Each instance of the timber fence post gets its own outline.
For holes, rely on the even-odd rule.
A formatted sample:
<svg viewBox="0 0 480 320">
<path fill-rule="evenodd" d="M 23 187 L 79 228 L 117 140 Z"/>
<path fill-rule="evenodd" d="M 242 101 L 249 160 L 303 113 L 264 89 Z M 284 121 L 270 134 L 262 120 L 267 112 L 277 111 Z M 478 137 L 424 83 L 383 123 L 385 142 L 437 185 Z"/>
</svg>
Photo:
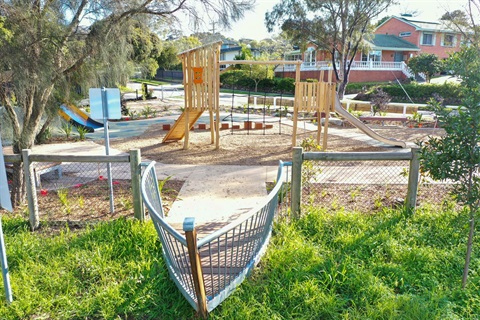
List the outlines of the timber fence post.
<svg viewBox="0 0 480 320">
<path fill-rule="evenodd" d="M 30 156 L 31 150 L 27 149 L 22 150 L 22 155 L 23 167 L 25 179 L 25 184 L 27 196 L 29 212 L 29 217 L 30 227 L 32 231 L 38 228 L 40 223 L 39 220 L 38 205 L 33 166 L 31 164 L 29 156 Z"/>
<path fill-rule="evenodd" d="M 141 169 L 140 164 L 141 160 L 140 149 L 134 149 L 129 151 L 130 156 L 130 160 L 131 180 L 133 201 L 134 217 L 142 222 L 146 221 L 145 220 L 145 212 L 142 199 L 141 192 L 141 185 L 140 187 L 141 179 Z"/>
<path fill-rule="evenodd" d="M 408 182 L 408 189 L 405 204 L 406 207 L 413 212 L 415 210 L 417 198 L 419 179 L 419 169 L 420 165 L 419 154 L 419 148 L 415 147 L 416 148 L 411 148 L 412 156 L 410 163 Z"/>
<path fill-rule="evenodd" d="M 191 269 L 197 300 L 198 311 L 200 316 L 205 319 L 208 317 L 205 286 L 204 282 L 203 273 L 201 265 L 201 261 L 197 246 L 197 233 L 195 227 L 195 218 L 185 218 L 183 225 L 183 229 L 185 233 L 189 258 L 190 259 Z"/>
<path fill-rule="evenodd" d="M 302 191 L 302 174 L 303 152 L 303 148 L 299 147 L 294 147 L 293 150 L 292 166 L 291 189 L 291 212 L 294 217 L 298 218 L 300 215 L 301 193 Z"/>
</svg>

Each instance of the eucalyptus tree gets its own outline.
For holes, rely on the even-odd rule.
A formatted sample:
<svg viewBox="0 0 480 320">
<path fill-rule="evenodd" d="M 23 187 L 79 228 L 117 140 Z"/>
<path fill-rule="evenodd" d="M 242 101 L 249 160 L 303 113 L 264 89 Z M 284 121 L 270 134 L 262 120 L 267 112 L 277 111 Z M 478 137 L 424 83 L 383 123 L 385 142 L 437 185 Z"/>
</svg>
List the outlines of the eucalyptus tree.
<svg viewBox="0 0 480 320">
<path fill-rule="evenodd" d="M 162 44 L 158 35 L 150 30 L 149 26 L 136 20 L 131 26 L 129 30 L 128 41 L 132 47 L 131 59 L 138 69 L 139 68 L 143 78 L 150 78 L 154 76 L 159 66 L 157 60 L 162 50 Z"/>
<path fill-rule="evenodd" d="M 240 44 L 250 45 L 250 47 L 256 49 L 269 60 L 283 60 L 286 52 L 293 50 L 293 47 L 290 42 L 281 35 L 278 35 L 273 37 L 260 40 L 240 39 Z"/>
<path fill-rule="evenodd" d="M 157 59 L 158 66 L 164 70 L 173 69 L 182 70 L 181 61 L 178 57 L 178 54 L 182 52 L 202 45 L 199 39 L 193 36 L 182 36 L 177 39 L 165 41 L 162 46 L 160 53 Z"/>
<path fill-rule="evenodd" d="M 77 77 L 90 75 L 111 82 L 117 82 L 117 77 L 125 66 L 118 57 L 123 57 L 128 47 L 125 41 L 126 24 L 135 19 L 152 19 L 160 21 L 162 25 L 178 24 L 181 18 L 189 17 L 193 21 L 199 21 L 203 13 L 208 12 L 209 17 L 216 16 L 220 22 L 227 26 L 233 21 L 242 17 L 244 12 L 252 8 L 253 0 L 146 0 L 142 1 L 122 0 L 115 1 L 101 0 L 53 0 L 49 1 L 29 0 L 0 0 L 0 80 L 0 104 L 5 108 L 7 120 L 11 125 L 13 140 L 13 150 L 17 153 L 24 149 L 31 148 L 48 110 L 51 106 L 55 89 L 72 81 Z M 24 200 L 25 191 L 24 178 L 20 170 L 20 163 L 14 169 L 15 188 L 12 193 L 13 203 L 18 204 Z M 119 69 L 111 67 L 120 63 Z M 107 81 L 101 81 L 100 85 L 106 85 Z"/>
<path fill-rule="evenodd" d="M 267 28 L 271 33 L 278 25 L 294 44 L 304 48 L 308 42 L 313 42 L 318 45 L 318 50 L 324 50 L 329 52 L 330 57 L 336 79 L 339 83 L 338 90 L 339 97 L 343 97 L 346 86 L 349 81 L 350 70 L 356 54 L 362 50 L 365 37 L 373 30 L 372 21 L 389 6 L 393 4 L 395 0 L 286 0 L 274 6 L 272 10 L 266 13 L 265 20 Z"/>
</svg>

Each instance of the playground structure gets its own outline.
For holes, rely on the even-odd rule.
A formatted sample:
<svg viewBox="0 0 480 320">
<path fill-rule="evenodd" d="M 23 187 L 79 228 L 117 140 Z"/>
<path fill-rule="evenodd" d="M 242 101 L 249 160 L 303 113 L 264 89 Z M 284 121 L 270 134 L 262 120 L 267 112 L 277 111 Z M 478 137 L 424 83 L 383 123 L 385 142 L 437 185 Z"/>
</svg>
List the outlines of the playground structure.
<svg viewBox="0 0 480 320">
<path fill-rule="evenodd" d="M 189 145 L 189 131 L 204 111 L 208 109 L 210 120 L 211 144 L 215 143 L 217 149 L 219 148 L 220 128 L 219 99 L 220 71 L 220 62 L 219 57 L 221 41 L 180 53 L 179 56 L 182 61 L 183 75 L 184 73 L 185 109 L 181 115 L 164 138 L 162 142 L 175 141 L 185 138 L 184 143 L 184 149 L 188 149 Z M 283 64 L 296 65 L 296 71 L 298 83 L 300 79 L 300 69 L 301 61 L 262 61 L 234 60 L 232 61 L 222 61 L 222 64 L 232 65 L 235 64 L 242 64 L 251 65 L 256 64 L 269 65 L 279 65 Z"/>
<path fill-rule="evenodd" d="M 371 137 L 386 144 L 405 148 L 405 142 L 390 139 L 383 137 L 369 128 L 364 123 L 353 116 L 341 106 L 336 91 L 336 85 L 332 80 L 332 69 L 328 73 L 328 82 L 323 81 L 325 74 L 321 71 L 319 82 L 302 82 L 300 78 L 300 71 L 301 61 L 254 61 L 244 60 L 220 61 L 219 57 L 221 41 L 190 50 L 179 54 L 182 61 L 185 93 L 185 108 L 183 112 L 163 139 L 162 143 L 170 141 L 177 141 L 184 138 L 184 150 L 189 148 L 189 131 L 205 110 L 209 111 L 211 137 L 211 144 L 215 143 L 216 149 L 219 149 L 220 129 L 219 91 L 220 81 L 220 65 L 233 65 L 237 64 L 252 65 L 256 64 L 269 65 L 295 65 L 295 89 L 294 100 L 292 146 L 296 146 L 298 122 L 304 120 L 298 117 L 302 113 L 315 113 L 317 125 L 317 134 L 316 138 L 318 146 L 322 141 L 322 149 L 326 150 L 328 146 L 328 129 L 330 112 L 337 112 L 358 128 Z M 323 126 L 324 130 L 322 135 L 322 116 L 324 116 Z"/>
<path fill-rule="evenodd" d="M 183 81 L 185 94 L 185 108 L 183 113 L 163 139 L 163 143 L 169 141 L 178 141 L 185 137 L 184 144 L 184 149 L 188 149 L 189 145 L 189 132 L 195 123 L 205 110 L 208 110 L 210 119 L 211 143 L 216 143 L 216 148 L 219 149 L 219 121 L 220 117 L 219 112 L 219 85 L 220 81 L 219 77 L 220 73 L 219 60 L 221 42 L 217 42 L 202 47 L 186 51 L 179 54 L 182 64 L 184 79 Z M 218 120 L 214 121 L 214 116 Z"/>
<path fill-rule="evenodd" d="M 89 115 L 73 105 L 69 104 L 62 104 L 59 109 L 58 114 L 72 125 L 78 128 L 84 128 L 88 133 L 94 132 L 95 129 L 100 129 L 104 127 L 103 123 L 93 120 Z"/>
</svg>

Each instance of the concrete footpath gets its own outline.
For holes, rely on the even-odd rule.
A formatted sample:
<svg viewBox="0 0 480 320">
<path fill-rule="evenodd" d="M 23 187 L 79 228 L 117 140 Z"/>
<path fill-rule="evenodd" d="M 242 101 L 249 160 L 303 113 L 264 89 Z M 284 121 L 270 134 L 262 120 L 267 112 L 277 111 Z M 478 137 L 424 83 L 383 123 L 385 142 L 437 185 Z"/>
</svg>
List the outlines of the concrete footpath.
<svg viewBox="0 0 480 320">
<path fill-rule="evenodd" d="M 239 218 L 261 203 L 267 195 L 266 182 L 271 182 L 276 179 L 277 167 L 249 166 L 210 165 L 206 166 L 195 166 L 188 174 L 177 198 L 168 214 L 167 221 L 175 226 L 181 225 L 186 217 L 194 217 L 197 225 L 213 225 L 220 226 L 225 225 Z M 162 173 L 178 171 L 179 168 L 173 168 L 160 163 L 156 170 Z"/>
</svg>

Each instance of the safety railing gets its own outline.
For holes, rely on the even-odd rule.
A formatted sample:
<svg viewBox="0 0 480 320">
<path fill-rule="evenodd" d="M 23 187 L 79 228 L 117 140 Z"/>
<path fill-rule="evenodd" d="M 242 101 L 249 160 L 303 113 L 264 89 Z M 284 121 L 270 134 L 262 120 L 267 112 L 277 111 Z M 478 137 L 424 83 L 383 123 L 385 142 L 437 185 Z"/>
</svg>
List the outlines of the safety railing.
<svg viewBox="0 0 480 320">
<path fill-rule="evenodd" d="M 276 183 L 264 201 L 254 208 L 243 218 L 233 222 L 198 241 L 194 218 L 186 218 L 183 225 L 185 236 L 180 233 L 165 221 L 155 168 L 155 162 L 151 162 L 144 170 L 141 181 L 141 190 L 143 199 L 153 221 L 161 242 L 164 257 L 171 277 L 181 292 L 187 300 L 200 315 L 204 317 L 230 295 L 233 291 L 245 278 L 259 261 L 267 247 L 270 237 L 275 214 L 286 200 L 289 187 L 288 176 L 285 169 L 292 164 L 280 162 Z"/>
<path fill-rule="evenodd" d="M 408 77 L 414 76 L 413 72 L 410 70 L 405 62 L 381 61 L 353 61 L 351 65 L 351 70 L 380 70 L 401 71 Z M 301 65 L 301 71 L 320 70 L 326 70 L 333 69 L 332 61 L 317 61 L 315 62 L 303 62 Z M 295 65 L 291 65 L 279 66 L 275 69 L 275 72 L 291 72 L 295 70 Z M 337 63 L 335 68 L 339 69 L 340 65 Z"/>
</svg>

